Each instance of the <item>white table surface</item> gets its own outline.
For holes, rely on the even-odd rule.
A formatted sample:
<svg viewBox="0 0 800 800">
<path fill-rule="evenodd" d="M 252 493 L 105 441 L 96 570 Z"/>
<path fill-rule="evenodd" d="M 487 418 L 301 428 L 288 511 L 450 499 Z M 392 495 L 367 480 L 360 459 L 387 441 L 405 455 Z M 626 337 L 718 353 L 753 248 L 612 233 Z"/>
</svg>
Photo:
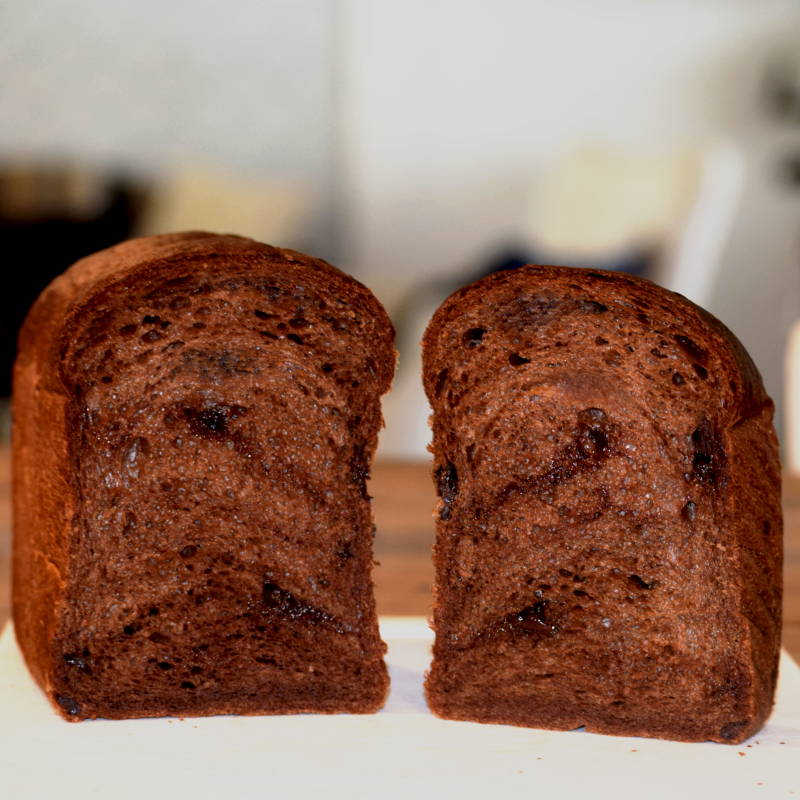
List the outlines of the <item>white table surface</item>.
<svg viewBox="0 0 800 800">
<path fill-rule="evenodd" d="M 393 688 L 384 711 L 373 715 L 308 715 L 277 717 L 223 717 L 65 723 L 55 713 L 28 674 L 9 625 L 0 637 L 0 799 L 55 798 L 59 800 L 180 798 L 237 800 L 241 798 L 418 798 L 422 797 L 562 799 L 603 797 L 642 800 L 701 798 L 800 797 L 800 668 L 783 652 L 778 698 L 769 724 L 744 745 L 691 744 L 590 734 L 583 731 L 559 732 L 439 720 L 430 714 L 424 701 L 421 682 L 429 661 L 431 635 L 423 618 L 384 618 L 382 624 Z"/>
</svg>

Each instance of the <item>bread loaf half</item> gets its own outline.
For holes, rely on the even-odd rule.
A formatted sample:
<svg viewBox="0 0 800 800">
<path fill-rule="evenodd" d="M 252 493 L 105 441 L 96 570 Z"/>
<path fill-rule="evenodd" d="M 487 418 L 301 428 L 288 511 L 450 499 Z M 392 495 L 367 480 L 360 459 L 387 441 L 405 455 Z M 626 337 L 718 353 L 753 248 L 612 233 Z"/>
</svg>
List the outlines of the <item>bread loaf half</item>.
<svg viewBox="0 0 800 800">
<path fill-rule="evenodd" d="M 720 322 L 682 297 L 649 282 L 614 273 L 530 266 L 492 275 L 455 293 L 437 310 L 424 337 L 424 383 L 433 411 L 433 455 L 440 501 L 435 550 L 436 583 L 434 659 L 426 687 L 430 707 L 443 717 L 559 729 L 579 728 L 605 733 L 735 743 L 756 732 L 771 712 L 780 641 L 782 536 L 778 450 L 772 423 L 773 408 L 754 365 L 737 340 Z"/>
<path fill-rule="evenodd" d="M 380 395 L 388 389 L 394 370 L 393 328 L 383 308 L 365 287 L 322 261 L 238 237 L 191 233 L 133 240 L 80 261 L 50 285 L 33 307 L 21 334 L 13 397 L 14 536 L 13 606 L 16 635 L 32 673 L 61 714 L 70 720 L 174 715 L 369 712 L 382 706 L 388 685 L 371 584 L 373 526 L 366 483 L 381 421 Z"/>
</svg>

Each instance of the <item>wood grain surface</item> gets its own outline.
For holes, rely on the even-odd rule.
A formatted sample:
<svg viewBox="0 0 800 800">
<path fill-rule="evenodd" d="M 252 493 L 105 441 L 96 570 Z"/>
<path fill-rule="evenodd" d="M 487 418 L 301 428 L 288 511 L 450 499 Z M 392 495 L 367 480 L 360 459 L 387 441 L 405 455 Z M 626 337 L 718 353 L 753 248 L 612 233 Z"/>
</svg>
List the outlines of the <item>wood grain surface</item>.
<svg viewBox="0 0 800 800">
<path fill-rule="evenodd" d="M 374 572 L 378 610 L 382 615 L 430 615 L 432 574 L 431 553 L 434 531 L 432 512 L 436 500 L 428 465 L 419 463 L 383 463 L 375 465 L 369 489 L 374 498 L 374 510 L 377 529 L 375 544 L 375 559 L 379 563 Z M 796 660 L 800 660 L 800 478 L 786 478 L 784 484 L 785 542 L 784 645 Z M 10 474 L 7 448 L 0 450 L 0 628 L 9 616 L 10 507 L 9 502 Z"/>
</svg>

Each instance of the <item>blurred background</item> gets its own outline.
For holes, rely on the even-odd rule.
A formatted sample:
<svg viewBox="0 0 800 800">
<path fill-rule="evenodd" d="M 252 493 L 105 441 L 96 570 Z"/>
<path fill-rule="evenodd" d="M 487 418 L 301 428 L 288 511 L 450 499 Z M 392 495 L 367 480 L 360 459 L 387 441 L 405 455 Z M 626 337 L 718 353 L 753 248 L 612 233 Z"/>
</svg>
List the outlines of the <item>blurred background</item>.
<svg viewBox="0 0 800 800">
<path fill-rule="evenodd" d="M 38 291 L 77 258 L 130 236 L 187 228 L 240 233 L 321 256 L 363 280 L 382 300 L 397 324 L 400 366 L 394 390 L 385 401 L 384 458 L 426 459 L 428 409 L 420 385 L 419 339 L 434 308 L 454 289 L 492 270 L 533 262 L 605 267 L 650 277 L 708 308 L 732 329 L 750 350 L 778 407 L 777 422 L 786 446 L 798 434 L 789 409 L 800 401 L 786 349 L 794 322 L 800 318 L 800 3 L 783 0 L 561 0 L 491 0 L 233 0 L 225 5 L 207 0 L 30 0 L 0 4 L 0 238 L 8 282 L 0 300 L 0 394 L 7 396 L 17 328 Z"/>
</svg>

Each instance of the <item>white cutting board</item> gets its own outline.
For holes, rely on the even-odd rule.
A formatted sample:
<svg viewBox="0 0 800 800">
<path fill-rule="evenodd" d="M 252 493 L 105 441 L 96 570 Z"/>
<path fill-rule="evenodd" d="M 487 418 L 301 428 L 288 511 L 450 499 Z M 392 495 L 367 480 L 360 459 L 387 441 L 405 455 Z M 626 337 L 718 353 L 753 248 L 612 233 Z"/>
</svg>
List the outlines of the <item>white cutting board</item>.
<svg viewBox="0 0 800 800">
<path fill-rule="evenodd" d="M 767 727 L 743 745 L 690 744 L 589 734 L 583 731 L 559 732 L 437 720 L 426 708 L 421 683 L 430 658 L 431 633 L 422 618 L 384 618 L 381 624 L 393 686 L 386 708 L 376 715 L 308 715 L 277 717 L 223 717 L 66 723 L 57 716 L 27 672 L 9 625 L 0 638 L 0 799 L 54 798 L 58 800 L 183 798 L 224 800 L 308 797 L 320 798 L 465 798 L 551 800 L 602 798 L 646 800 L 705 798 L 800 798 L 800 669 L 784 651 L 776 706 Z"/>
</svg>

